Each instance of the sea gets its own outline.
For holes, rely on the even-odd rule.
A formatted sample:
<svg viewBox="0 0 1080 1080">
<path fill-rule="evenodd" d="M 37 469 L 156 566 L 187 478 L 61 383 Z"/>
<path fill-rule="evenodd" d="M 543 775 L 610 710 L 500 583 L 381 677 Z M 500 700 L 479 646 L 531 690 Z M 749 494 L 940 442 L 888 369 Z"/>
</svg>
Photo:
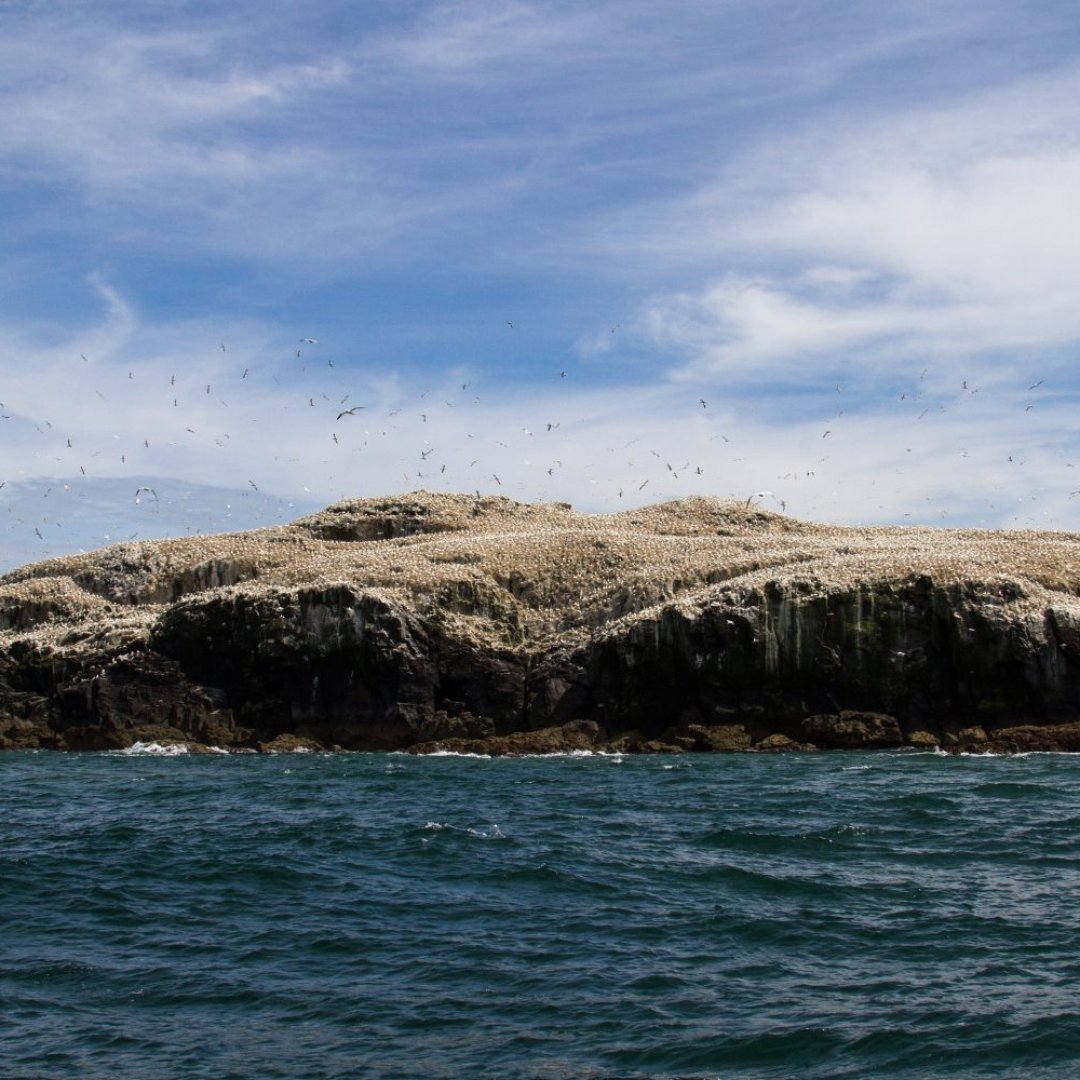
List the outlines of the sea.
<svg viewBox="0 0 1080 1080">
<path fill-rule="evenodd" d="M 150 744 L 122 754 L 0 754 L 0 1078 L 51 1078 L 480 1078 L 1071 1077 L 1080 1075 L 1080 757 L 1044 753 L 1002 757 L 910 752 L 499 758 L 356 753 L 255 756 L 181 754 Z"/>
</svg>

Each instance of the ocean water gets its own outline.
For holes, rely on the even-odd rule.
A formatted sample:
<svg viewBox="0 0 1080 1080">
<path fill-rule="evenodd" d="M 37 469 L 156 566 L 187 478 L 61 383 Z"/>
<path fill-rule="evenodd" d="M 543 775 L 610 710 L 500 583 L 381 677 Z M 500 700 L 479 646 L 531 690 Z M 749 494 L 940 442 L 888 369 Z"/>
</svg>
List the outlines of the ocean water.
<svg viewBox="0 0 1080 1080">
<path fill-rule="evenodd" d="M 955 757 L 916 753 L 506 758 L 389 755 L 171 756 L 150 754 L 0 754 L 0 1076 L 5 1078 L 656 1077 L 1059 1077 L 1080 1075 L 1080 759 L 1071 756 Z"/>
</svg>

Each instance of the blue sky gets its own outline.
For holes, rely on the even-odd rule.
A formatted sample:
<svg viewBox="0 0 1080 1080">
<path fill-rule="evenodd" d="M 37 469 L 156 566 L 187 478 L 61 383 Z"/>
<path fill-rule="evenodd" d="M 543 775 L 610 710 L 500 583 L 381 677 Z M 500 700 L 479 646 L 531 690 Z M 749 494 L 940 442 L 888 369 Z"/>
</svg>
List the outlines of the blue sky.
<svg viewBox="0 0 1080 1080">
<path fill-rule="evenodd" d="M 241 2 L 85 3 L 0 2 L 0 402 L 0 566 L 125 540 L 284 522 L 342 497 L 431 489 L 567 501 L 586 511 L 611 511 L 690 494 L 733 496 L 816 521 L 1080 529 L 1077 347 L 1080 331 L 1080 18 L 1073 4 L 996 2 L 591 2 Z"/>
</svg>

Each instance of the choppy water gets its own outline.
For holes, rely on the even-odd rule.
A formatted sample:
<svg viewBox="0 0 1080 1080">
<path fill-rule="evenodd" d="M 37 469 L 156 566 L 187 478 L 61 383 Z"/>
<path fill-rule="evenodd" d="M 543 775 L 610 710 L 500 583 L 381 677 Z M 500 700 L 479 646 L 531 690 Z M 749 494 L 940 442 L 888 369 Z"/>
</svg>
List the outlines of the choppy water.
<svg viewBox="0 0 1080 1080">
<path fill-rule="evenodd" d="M 13 1078 L 664 1077 L 1068 1076 L 1080 1073 L 1080 759 L 1072 757 L 950 758 L 925 753 L 494 759 L 376 755 L 239 757 L 0 754 L 0 1075 Z"/>
</svg>

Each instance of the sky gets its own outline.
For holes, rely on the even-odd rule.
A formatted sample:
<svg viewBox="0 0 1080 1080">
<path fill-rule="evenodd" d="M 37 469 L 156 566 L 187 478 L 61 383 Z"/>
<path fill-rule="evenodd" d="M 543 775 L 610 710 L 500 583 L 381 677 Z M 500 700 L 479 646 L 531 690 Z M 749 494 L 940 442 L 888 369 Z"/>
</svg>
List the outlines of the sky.
<svg viewBox="0 0 1080 1080">
<path fill-rule="evenodd" d="M 0 0 L 0 568 L 121 541 L 277 525 L 344 498 L 433 489 L 567 502 L 586 512 L 611 512 L 690 495 L 732 497 L 813 522 L 1080 530 L 1080 10 L 1070 3 L 999 0 L 667 0 L 391 0 L 164 0 L 160 3 Z"/>
</svg>

